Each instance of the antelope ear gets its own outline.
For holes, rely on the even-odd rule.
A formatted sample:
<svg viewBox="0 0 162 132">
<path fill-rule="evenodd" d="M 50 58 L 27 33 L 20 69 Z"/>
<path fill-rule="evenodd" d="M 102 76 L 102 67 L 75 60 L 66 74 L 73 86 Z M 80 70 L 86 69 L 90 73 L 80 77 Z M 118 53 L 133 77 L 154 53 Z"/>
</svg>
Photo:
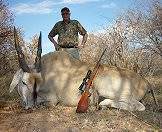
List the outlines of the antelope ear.
<svg viewBox="0 0 162 132">
<path fill-rule="evenodd" d="M 34 63 L 36 71 L 39 72 L 41 71 L 41 60 L 42 46 L 41 42 L 42 36 L 40 31 L 40 33 L 38 43 L 37 55 L 35 59 L 35 65 Z"/>
<path fill-rule="evenodd" d="M 23 72 L 21 68 L 20 70 L 19 70 L 16 72 L 10 85 L 9 92 L 11 93 L 17 85 L 22 77 L 23 76 Z"/>
<path fill-rule="evenodd" d="M 24 72 L 28 72 L 29 73 L 31 71 L 27 64 L 25 60 L 25 57 L 23 53 L 19 44 L 19 42 L 17 32 L 15 26 L 14 29 L 14 36 L 15 48 L 17 52 L 19 64 L 20 68 L 21 67 Z"/>
</svg>

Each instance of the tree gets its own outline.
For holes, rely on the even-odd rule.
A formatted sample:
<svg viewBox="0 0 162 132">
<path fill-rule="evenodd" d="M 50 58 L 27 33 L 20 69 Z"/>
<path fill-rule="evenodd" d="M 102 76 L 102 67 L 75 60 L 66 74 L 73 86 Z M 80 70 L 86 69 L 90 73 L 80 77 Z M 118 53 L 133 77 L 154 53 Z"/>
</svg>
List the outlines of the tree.
<svg viewBox="0 0 162 132">
<path fill-rule="evenodd" d="M 144 48 L 149 50 L 161 56 L 162 58 L 162 5 L 160 2 L 160 0 L 146 0 L 139 4 L 143 5 L 146 3 L 150 3 L 148 4 L 147 4 L 147 8 L 145 4 L 145 8 L 147 9 L 139 9 L 139 5 L 137 2 L 138 9 L 136 8 L 133 10 L 128 11 L 124 18 L 127 23 L 135 34 L 133 38 L 132 39 L 134 43 L 137 43 L 144 47 Z"/>
<path fill-rule="evenodd" d="M 12 34 L 13 21 L 14 21 L 12 12 L 9 10 L 7 2 L 3 1 L 5 0 L 0 0 L 0 57 L 1 63 L 0 67 L 1 71 L 0 69 L 0 74 L 3 75 L 9 71 L 10 69 L 10 60 L 11 58 L 8 56 L 12 54 L 12 55 L 16 53 L 14 53 L 14 48 L 12 42 L 13 44 L 13 37 L 12 39 L 13 32 Z"/>
<path fill-rule="evenodd" d="M 12 12 L 10 11 L 7 4 L 4 0 L 0 0 L 0 32 L 1 30 L 0 35 L 0 44 L 5 43 L 3 42 L 7 41 L 8 37 L 11 36 L 12 32 L 13 21 L 14 21 Z"/>
<path fill-rule="evenodd" d="M 158 55 L 160 55 L 160 47 L 161 25 L 161 12 L 160 8 L 161 6 L 158 1 L 152 1 L 149 5 L 149 12 L 143 9 L 142 10 L 134 9 L 130 9 L 126 11 L 117 18 L 115 23 L 110 27 L 110 25 L 108 28 L 104 28 L 105 31 L 101 34 L 90 34 L 88 39 L 86 48 L 81 52 L 85 54 L 83 55 L 82 59 L 89 61 L 90 63 L 90 60 L 96 60 L 95 57 L 98 57 L 100 51 L 104 49 L 105 48 L 107 48 L 107 51 L 104 57 L 102 62 L 103 62 L 110 65 L 126 68 L 132 70 L 136 72 L 142 76 L 145 76 L 152 75 L 159 69 L 160 59 Z M 85 57 L 88 53 L 88 58 Z M 156 17 L 157 21 L 154 21 Z M 94 51 L 96 53 L 94 56 Z"/>
</svg>

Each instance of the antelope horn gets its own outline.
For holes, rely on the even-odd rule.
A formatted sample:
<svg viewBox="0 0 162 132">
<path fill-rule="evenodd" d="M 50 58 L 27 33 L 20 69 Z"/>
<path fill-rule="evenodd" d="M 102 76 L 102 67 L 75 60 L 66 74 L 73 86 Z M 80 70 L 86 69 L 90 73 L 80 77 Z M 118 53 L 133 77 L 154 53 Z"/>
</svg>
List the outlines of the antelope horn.
<svg viewBox="0 0 162 132">
<path fill-rule="evenodd" d="M 37 72 L 40 72 L 41 70 L 41 59 L 42 47 L 41 42 L 42 36 L 40 31 L 39 39 L 38 40 L 38 44 L 37 55 L 35 59 L 35 68 Z"/>
<path fill-rule="evenodd" d="M 19 64 L 20 68 L 21 67 L 24 72 L 28 72 L 29 74 L 30 70 L 30 69 L 27 64 L 25 60 L 25 57 L 23 53 L 19 44 L 19 42 L 17 32 L 15 26 L 14 27 L 14 38 L 15 48 L 17 52 Z"/>
</svg>

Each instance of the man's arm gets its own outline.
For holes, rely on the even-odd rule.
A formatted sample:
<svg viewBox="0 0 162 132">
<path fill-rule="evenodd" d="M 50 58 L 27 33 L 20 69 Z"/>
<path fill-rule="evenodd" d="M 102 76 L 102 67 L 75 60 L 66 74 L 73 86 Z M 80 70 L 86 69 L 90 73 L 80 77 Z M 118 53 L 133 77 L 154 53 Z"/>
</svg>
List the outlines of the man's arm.
<svg viewBox="0 0 162 132">
<path fill-rule="evenodd" d="M 49 40 L 53 43 L 56 51 L 60 50 L 59 49 L 59 46 L 57 42 L 56 42 L 54 38 L 58 33 L 58 28 L 59 22 L 57 22 L 54 26 L 50 32 L 48 36 Z"/>
<path fill-rule="evenodd" d="M 81 46 L 82 47 L 84 48 L 86 42 L 88 37 L 88 36 L 87 32 L 86 34 L 84 34 L 82 39 Z"/>
<path fill-rule="evenodd" d="M 79 34 L 83 36 L 81 44 L 78 45 L 78 48 L 84 48 L 85 44 L 87 40 L 88 36 L 87 32 L 79 22 L 78 20 L 77 23 Z"/>
<path fill-rule="evenodd" d="M 58 45 L 54 38 L 49 35 L 48 36 L 49 40 L 53 43 L 56 51 L 60 50 L 59 49 L 59 46 Z"/>
</svg>

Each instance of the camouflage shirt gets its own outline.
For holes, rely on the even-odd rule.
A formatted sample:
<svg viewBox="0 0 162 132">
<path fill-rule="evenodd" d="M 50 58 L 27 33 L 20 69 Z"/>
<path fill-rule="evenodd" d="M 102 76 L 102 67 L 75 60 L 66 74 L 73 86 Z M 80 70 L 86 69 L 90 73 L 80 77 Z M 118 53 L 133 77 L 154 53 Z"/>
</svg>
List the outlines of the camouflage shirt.
<svg viewBox="0 0 162 132">
<path fill-rule="evenodd" d="M 64 46 L 68 44 L 77 45 L 78 45 L 78 32 L 81 35 L 83 35 L 87 33 L 87 32 L 77 20 L 70 20 L 68 24 L 67 24 L 62 21 L 57 22 L 54 26 L 52 30 L 50 31 L 49 36 L 53 37 L 57 35 L 58 35 L 58 44 L 60 45 L 64 45 Z"/>
</svg>

